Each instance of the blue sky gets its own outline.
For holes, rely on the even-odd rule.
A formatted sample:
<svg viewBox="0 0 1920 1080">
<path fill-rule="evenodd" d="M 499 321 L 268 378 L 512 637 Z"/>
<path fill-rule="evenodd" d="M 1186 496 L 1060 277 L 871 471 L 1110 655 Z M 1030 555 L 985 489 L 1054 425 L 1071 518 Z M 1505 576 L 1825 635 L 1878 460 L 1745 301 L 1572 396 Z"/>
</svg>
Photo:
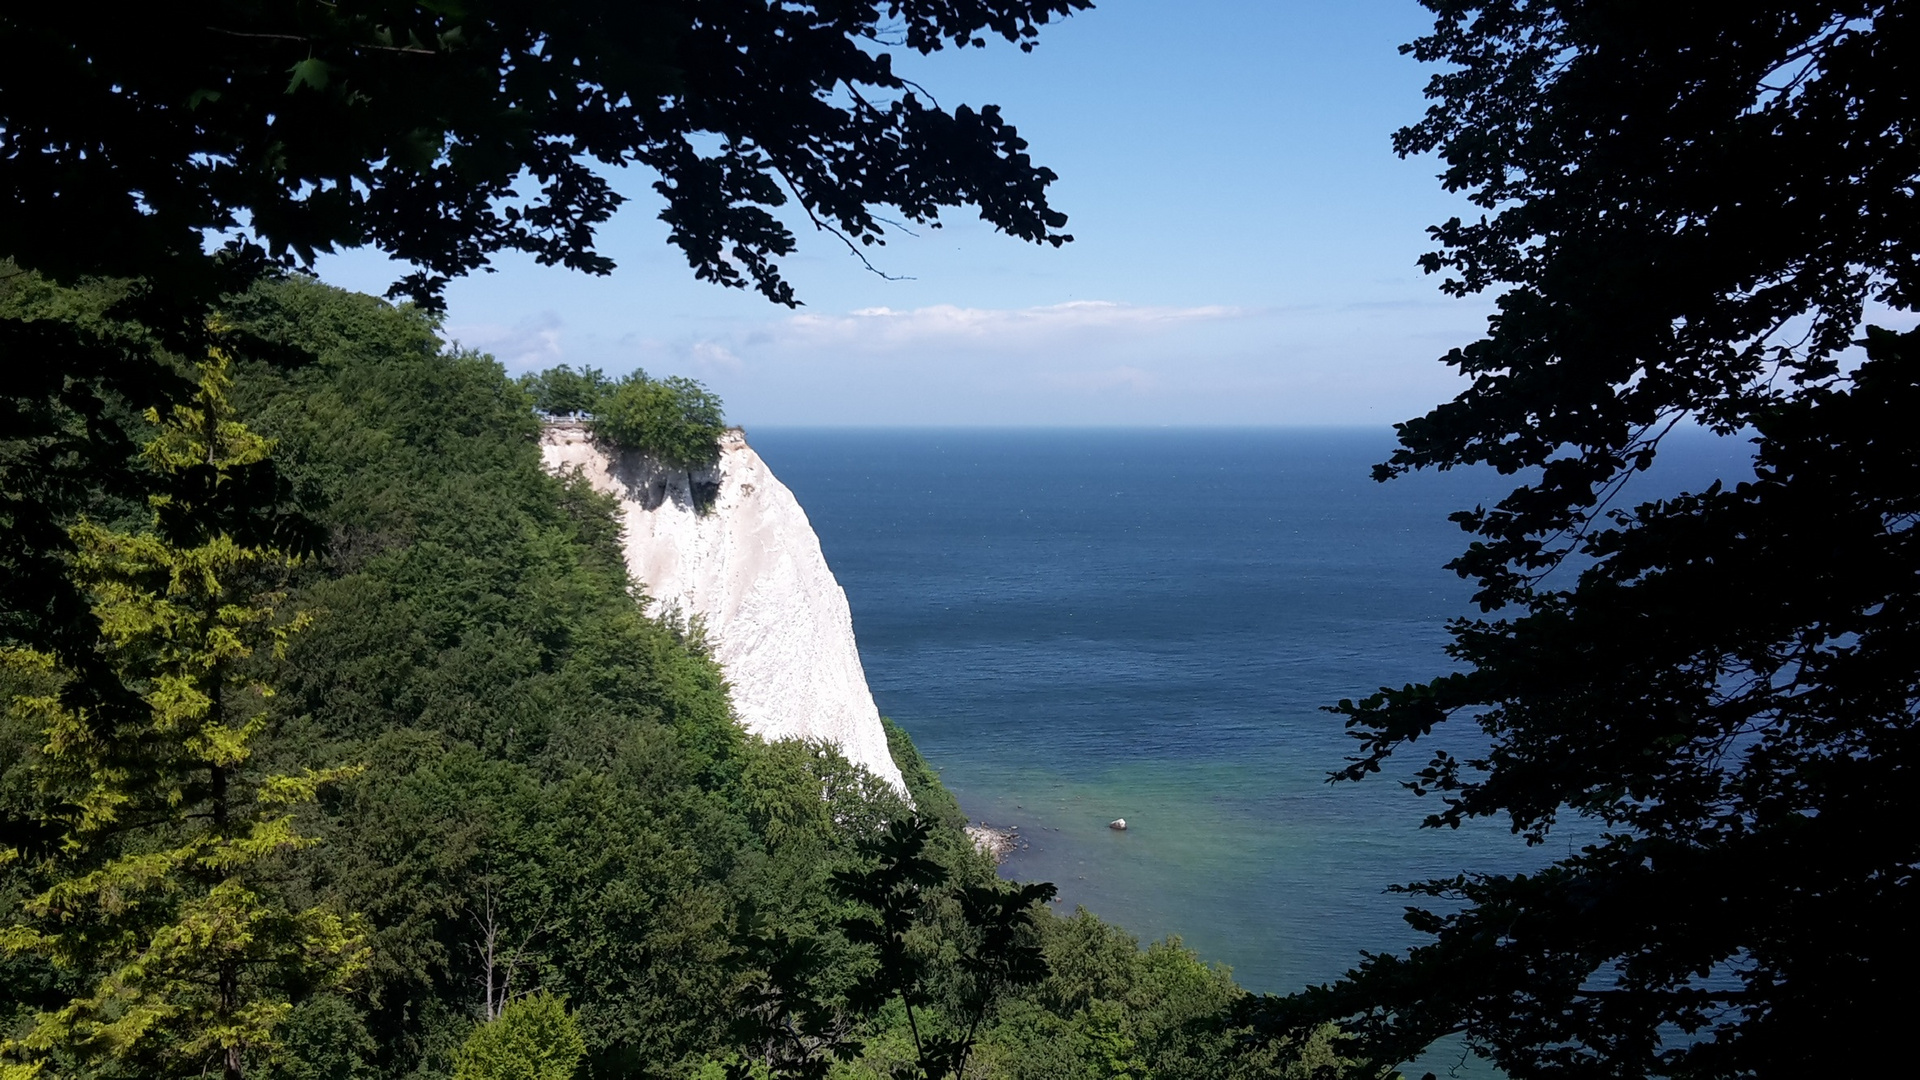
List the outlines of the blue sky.
<svg viewBox="0 0 1920 1080">
<path fill-rule="evenodd" d="M 777 425 L 1206 424 L 1386 423 L 1421 412 L 1458 389 L 1437 356 L 1477 335 L 1489 303 L 1445 298 L 1414 263 L 1427 246 L 1424 227 L 1467 208 L 1437 185 L 1437 162 L 1395 158 L 1389 133 L 1420 115 L 1427 72 L 1396 49 L 1427 27 L 1426 12 L 1410 0 L 1185 1 L 1110 0 L 1046 31 L 1030 56 L 1008 47 L 895 61 L 946 105 L 998 103 L 1060 179 L 1051 190 L 1077 240 L 1061 250 L 1024 245 L 956 212 L 942 230 L 896 237 L 872 257 L 896 282 L 867 273 L 836 239 L 798 224 L 802 249 L 784 264 L 806 306 L 790 312 L 752 294 L 696 283 L 655 217 L 660 206 L 643 171 L 616 173 L 616 186 L 633 198 L 602 234 L 602 248 L 620 267 L 601 279 L 512 258 L 449 289 L 448 334 L 520 371 L 562 362 L 699 377 L 722 395 L 734 422 Z M 333 283 L 379 293 L 398 274 L 381 258 L 357 252 L 324 259 L 318 271 Z"/>
</svg>

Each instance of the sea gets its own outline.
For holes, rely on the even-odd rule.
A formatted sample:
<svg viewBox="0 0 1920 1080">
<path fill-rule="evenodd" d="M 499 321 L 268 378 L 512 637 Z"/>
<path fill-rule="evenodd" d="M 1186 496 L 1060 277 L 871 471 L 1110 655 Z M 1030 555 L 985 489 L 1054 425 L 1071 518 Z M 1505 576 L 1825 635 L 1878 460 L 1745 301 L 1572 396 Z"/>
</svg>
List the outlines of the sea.
<svg viewBox="0 0 1920 1080">
<path fill-rule="evenodd" d="M 1449 618 L 1478 615 L 1469 584 L 1444 567 L 1469 540 L 1448 513 L 1495 501 L 1521 480 L 1482 469 L 1423 472 L 1380 484 L 1369 473 L 1395 446 L 1392 431 L 1378 428 L 1152 429 L 753 429 L 748 438 L 803 505 L 850 603 L 862 661 L 879 709 L 905 727 L 973 819 L 1018 832 L 1022 844 L 1001 867 L 1005 877 L 1055 882 L 1063 911 L 1081 905 L 1147 941 L 1174 936 L 1255 992 L 1284 993 L 1339 978 L 1367 951 L 1397 951 L 1418 943 L 1391 884 L 1462 873 L 1531 870 L 1592 835 L 1575 826 L 1530 849 L 1499 819 L 1454 830 L 1420 827 L 1437 805 L 1399 784 L 1439 746 L 1463 754 L 1483 747 L 1477 729 L 1460 721 L 1363 782 L 1328 782 L 1356 745 L 1326 705 L 1455 670 L 1444 649 Z M 1746 461 L 1745 442 L 1684 432 L 1669 437 L 1659 465 L 1625 501 L 1697 487 Z"/>
</svg>

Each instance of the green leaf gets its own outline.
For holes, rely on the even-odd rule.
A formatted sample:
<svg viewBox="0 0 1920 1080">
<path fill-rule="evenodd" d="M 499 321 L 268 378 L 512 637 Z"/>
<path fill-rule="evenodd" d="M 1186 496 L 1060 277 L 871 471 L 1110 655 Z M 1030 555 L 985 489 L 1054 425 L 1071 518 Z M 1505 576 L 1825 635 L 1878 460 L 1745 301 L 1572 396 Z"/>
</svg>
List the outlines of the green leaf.
<svg viewBox="0 0 1920 1080">
<path fill-rule="evenodd" d="M 313 57 L 309 57 L 288 68 L 291 78 L 285 93 L 292 94 L 304 85 L 316 90 L 324 90 L 330 82 L 332 68 L 327 62 Z"/>
</svg>

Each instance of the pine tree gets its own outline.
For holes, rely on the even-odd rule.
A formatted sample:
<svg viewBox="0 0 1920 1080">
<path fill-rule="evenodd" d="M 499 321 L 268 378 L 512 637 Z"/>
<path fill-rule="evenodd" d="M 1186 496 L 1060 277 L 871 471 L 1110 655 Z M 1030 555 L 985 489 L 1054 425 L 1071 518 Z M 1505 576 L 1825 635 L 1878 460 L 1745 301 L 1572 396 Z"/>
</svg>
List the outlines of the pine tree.
<svg viewBox="0 0 1920 1080">
<path fill-rule="evenodd" d="M 201 1075 L 217 1069 L 232 1080 L 273 1049 L 275 1030 L 303 990 L 344 983 L 365 961 L 357 919 L 320 906 L 297 910 L 275 895 L 269 878 L 277 858 L 315 842 L 295 828 L 295 811 L 351 768 L 257 777 L 246 769 L 273 690 L 253 674 L 259 651 L 278 654 L 307 617 L 284 612 L 284 582 L 298 560 L 284 551 L 240 543 L 222 523 L 223 490 L 266 461 L 272 445 L 233 418 L 228 357 L 217 349 L 199 368 L 199 390 L 192 402 L 146 416 L 159 432 L 143 449 L 157 489 L 145 529 L 124 532 L 87 519 L 73 526 L 71 571 L 100 625 L 98 645 L 124 692 L 66 693 L 75 678 L 47 654 L 17 649 L 0 654 L 6 665 L 48 690 L 11 701 L 45 736 L 35 769 L 41 800 L 19 843 L 0 848 L 0 864 L 17 861 L 38 889 L 0 930 L 0 953 L 37 955 L 77 981 L 82 992 L 34 1017 L 27 1030 L 0 1041 L 5 1080 L 21 1080 L 39 1073 Z"/>
</svg>

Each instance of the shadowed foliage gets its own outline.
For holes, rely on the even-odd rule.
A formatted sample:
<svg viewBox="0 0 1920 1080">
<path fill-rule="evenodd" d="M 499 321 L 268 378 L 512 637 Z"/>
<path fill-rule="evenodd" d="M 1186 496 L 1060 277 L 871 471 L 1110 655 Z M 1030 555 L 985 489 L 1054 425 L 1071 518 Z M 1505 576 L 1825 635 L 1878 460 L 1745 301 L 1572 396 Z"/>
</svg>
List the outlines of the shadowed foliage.
<svg viewBox="0 0 1920 1080">
<path fill-rule="evenodd" d="M 1031 50 L 1042 25 L 1088 6 L 1086 0 L 991 0 L 803 5 L 697 0 L 423 3 L 406 0 L 200 1 L 97 10 L 65 5 L 10 5 L 0 15 L 0 292 L 0 485 L 0 639 L 51 652 L 84 676 L 69 682 L 69 695 L 119 695 L 110 671 L 92 661 L 90 608 L 61 571 L 70 519 L 101 496 L 141 501 L 155 478 L 141 470 L 117 417 L 189 398 L 190 363 L 215 343 L 210 320 L 217 306 L 267 277 L 310 266 L 318 253 L 369 246 L 413 267 L 391 292 L 437 311 L 444 285 L 507 250 L 597 275 L 614 267 L 595 247 L 596 231 L 626 198 L 614 188 L 619 169 L 636 166 L 649 179 L 670 236 L 699 278 L 797 304 L 776 260 L 795 250 L 795 236 L 774 212 L 787 205 L 858 253 L 885 239 L 884 214 L 936 225 L 942 210 L 970 205 L 999 230 L 1032 242 L 1061 245 L 1065 217 L 1046 200 L 1054 174 L 1030 160 L 1025 142 L 994 106 L 945 108 L 892 72 L 891 49 L 926 53 L 1000 39 Z M 274 504 L 270 466 L 252 489 L 233 485 L 234 501 L 283 531 L 293 524 Z M 252 339 L 227 342 L 246 357 L 296 365 L 312 357 L 284 340 Z M 47 288 L 111 281 L 74 305 L 44 303 Z"/>
<path fill-rule="evenodd" d="M 1367 956 L 1345 981 L 1250 1010 L 1277 1032 L 1342 1018 L 1371 1057 L 1401 1061 L 1450 1032 L 1515 1076 L 1716 1077 L 1866 1073 L 1899 1056 L 1906 985 L 1920 955 L 1915 777 L 1920 760 L 1920 424 L 1920 336 L 1861 324 L 1909 322 L 1920 291 L 1915 11 L 1900 3 L 1764 2 L 1736 5 L 1427 0 L 1438 21 L 1409 51 L 1437 66 L 1427 117 L 1395 137 L 1402 153 L 1438 153 L 1448 189 L 1467 193 L 1486 213 L 1437 226 L 1427 264 L 1454 294 L 1501 289 L 1486 336 L 1446 357 L 1472 382 L 1458 398 L 1400 426 L 1401 447 L 1377 475 L 1479 463 L 1524 477 L 1506 500 L 1453 515 L 1475 540 L 1451 567 L 1476 582 L 1483 615 L 1451 625 L 1456 673 L 1338 705 L 1359 745 L 1339 779 L 1366 778 L 1450 720 L 1478 725 L 1483 752 L 1433 752 L 1405 783 L 1439 800 L 1430 828 L 1497 816 L 1534 844 L 1576 815 L 1596 839 L 1535 874 L 1469 876 L 1408 886 L 1411 924 L 1433 940 L 1403 956 Z M 1658 502 L 1627 499 L 1675 426 L 1696 423 L 1753 445 L 1752 473 Z"/>
</svg>

